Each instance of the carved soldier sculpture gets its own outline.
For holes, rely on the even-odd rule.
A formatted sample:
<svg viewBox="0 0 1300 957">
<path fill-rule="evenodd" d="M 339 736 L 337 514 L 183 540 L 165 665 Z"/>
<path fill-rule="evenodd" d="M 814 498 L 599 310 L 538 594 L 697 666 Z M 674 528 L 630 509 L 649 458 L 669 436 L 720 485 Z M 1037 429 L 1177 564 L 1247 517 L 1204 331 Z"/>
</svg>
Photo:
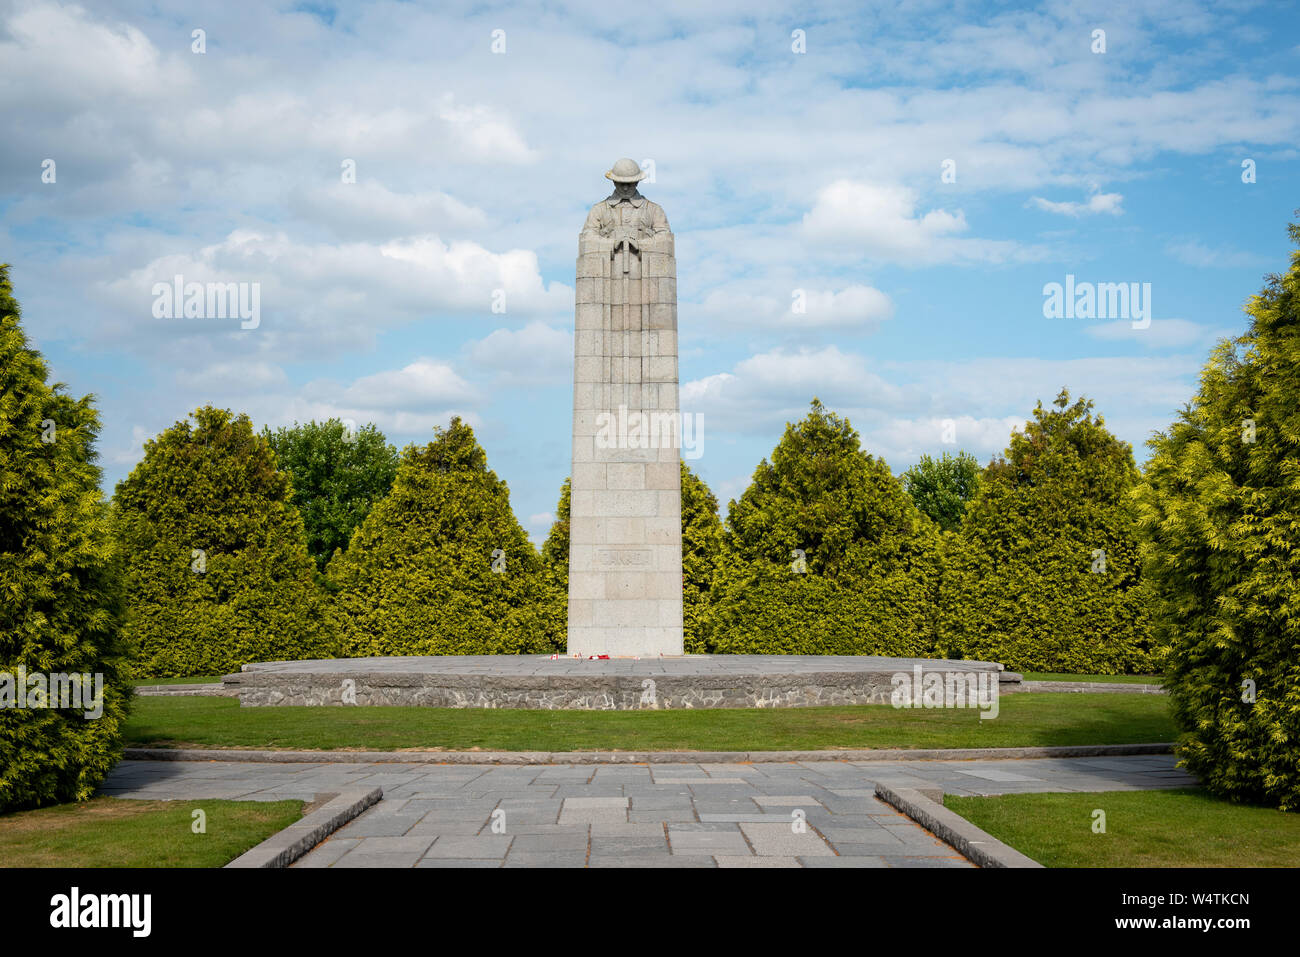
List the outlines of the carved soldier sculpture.
<svg viewBox="0 0 1300 957">
<path fill-rule="evenodd" d="M 640 194 L 637 184 L 646 176 L 633 160 L 621 159 L 605 175 L 615 182 L 614 193 L 591 208 L 583 229 L 584 236 L 594 235 L 609 239 L 615 244 L 624 240 L 631 240 L 634 244 L 665 235 L 671 236 L 665 214 L 659 205 L 648 200 Z"/>
<path fill-rule="evenodd" d="M 613 194 L 592 207 L 579 238 L 576 291 L 573 455 L 571 491 L 568 653 L 577 655 L 648 656 L 683 654 L 678 385 L 674 240 L 662 208 L 639 194 L 637 185 L 645 176 L 633 159 L 620 159 L 605 175 L 616 184 Z"/>
</svg>

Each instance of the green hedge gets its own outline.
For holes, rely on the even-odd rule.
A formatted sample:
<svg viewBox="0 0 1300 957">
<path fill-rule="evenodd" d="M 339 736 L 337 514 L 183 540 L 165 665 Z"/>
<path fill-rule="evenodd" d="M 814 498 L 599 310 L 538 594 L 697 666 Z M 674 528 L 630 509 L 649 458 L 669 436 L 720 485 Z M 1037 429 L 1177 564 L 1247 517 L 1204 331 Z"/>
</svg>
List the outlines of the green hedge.
<svg viewBox="0 0 1300 957">
<path fill-rule="evenodd" d="M 98 468 L 93 463 L 99 421 L 89 397 L 76 401 L 48 382 L 45 362 L 26 342 L 6 266 L 0 266 L 0 517 L 0 672 L 7 673 L 10 699 L 0 710 L 0 812 L 52 803 L 88 799 L 121 755 L 120 727 L 126 715 L 130 693 L 121 624 L 123 604 Z M 102 715 L 85 717 L 97 707 L 16 708 L 20 667 L 29 675 L 89 675 L 92 689 L 97 675 L 102 677 Z M 28 695 L 24 704 L 42 704 Z"/>
<path fill-rule="evenodd" d="M 936 602 L 936 652 L 939 656 L 1002 662 L 1009 670 L 1090 674 L 1148 674 L 1159 670 L 1159 659 L 1151 633 L 1147 593 L 1136 580 L 1116 588 L 1116 561 L 1131 572 L 1137 559 L 1133 551 L 1108 554 L 1109 579 L 1091 571 L 1091 550 L 1070 539 L 1022 541 L 1023 550 L 985 550 L 957 534 L 947 534 L 942 549 L 942 574 Z"/>
<path fill-rule="evenodd" d="M 928 622 L 931 608 L 926 579 L 904 573 L 882 576 L 870 582 L 848 586 L 818 574 L 751 568 L 750 573 L 725 577 L 720 587 L 721 598 L 711 609 L 705 644 L 712 653 L 738 654 L 927 656 L 932 652 Z"/>
<path fill-rule="evenodd" d="M 302 519 L 289 500 L 290 484 L 265 439 L 254 433 L 249 418 L 207 406 L 193 413 L 194 424 L 179 422 L 146 445 L 144 458 L 115 491 L 117 534 L 127 561 L 126 582 L 131 611 L 127 632 L 137 650 L 136 673 L 142 677 L 173 677 L 229 673 L 252 661 L 333 657 L 339 649 L 323 595 L 313 581 L 314 566 L 306 547 Z"/>
</svg>

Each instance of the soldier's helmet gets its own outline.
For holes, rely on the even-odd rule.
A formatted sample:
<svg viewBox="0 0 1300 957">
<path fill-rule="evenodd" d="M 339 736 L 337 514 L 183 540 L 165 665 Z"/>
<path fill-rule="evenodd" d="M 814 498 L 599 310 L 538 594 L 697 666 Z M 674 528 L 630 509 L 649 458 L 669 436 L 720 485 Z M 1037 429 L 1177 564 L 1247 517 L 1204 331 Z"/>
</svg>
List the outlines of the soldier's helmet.
<svg viewBox="0 0 1300 957">
<path fill-rule="evenodd" d="M 642 170 L 635 160 L 628 158 L 621 158 L 615 162 L 611 170 L 606 172 L 605 176 L 614 182 L 623 183 L 638 182 L 645 178 L 648 174 Z"/>
</svg>

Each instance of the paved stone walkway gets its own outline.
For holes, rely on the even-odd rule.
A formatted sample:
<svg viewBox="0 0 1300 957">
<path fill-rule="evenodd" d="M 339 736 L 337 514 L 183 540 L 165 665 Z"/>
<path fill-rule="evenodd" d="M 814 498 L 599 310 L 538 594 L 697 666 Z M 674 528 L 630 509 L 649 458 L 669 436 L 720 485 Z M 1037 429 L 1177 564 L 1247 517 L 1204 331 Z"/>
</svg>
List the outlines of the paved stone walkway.
<svg viewBox="0 0 1300 957">
<path fill-rule="evenodd" d="M 952 794 L 992 794 L 1045 791 L 1103 791 L 1186 786 L 1196 781 L 1175 768 L 1172 755 L 1122 757 L 1009 760 L 729 764 L 481 766 L 382 764 L 296 764 L 125 761 L 116 766 L 100 793 L 138 799 L 304 799 L 346 788 L 383 787 L 384 799 L 296 863 L 300 867 L 591 866 L 682 867 L 744 866 L 971 867 L 957 852 L 873 796 L 876 781 L 899 787 L 940 787 Z"/>
</svg>

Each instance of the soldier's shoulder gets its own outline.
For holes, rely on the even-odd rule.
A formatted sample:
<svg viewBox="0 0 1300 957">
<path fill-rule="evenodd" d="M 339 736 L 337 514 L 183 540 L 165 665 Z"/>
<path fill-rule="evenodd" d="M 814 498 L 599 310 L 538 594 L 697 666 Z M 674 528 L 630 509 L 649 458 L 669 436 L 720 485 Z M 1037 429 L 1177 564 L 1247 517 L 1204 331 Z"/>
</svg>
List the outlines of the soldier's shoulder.
<svg viewBox="0 0 1300 957">
<path fill-rule="evenodd" d="M 665 212 L 661 206 L 651 201 L 647 200 L 647 214 L 650 220 L 658 224 L 662 224 L 663 228 L 668 229 L 670 228 Z"/>
</svg>

